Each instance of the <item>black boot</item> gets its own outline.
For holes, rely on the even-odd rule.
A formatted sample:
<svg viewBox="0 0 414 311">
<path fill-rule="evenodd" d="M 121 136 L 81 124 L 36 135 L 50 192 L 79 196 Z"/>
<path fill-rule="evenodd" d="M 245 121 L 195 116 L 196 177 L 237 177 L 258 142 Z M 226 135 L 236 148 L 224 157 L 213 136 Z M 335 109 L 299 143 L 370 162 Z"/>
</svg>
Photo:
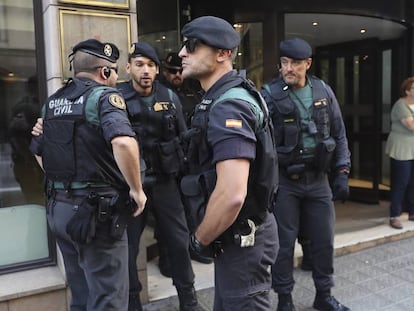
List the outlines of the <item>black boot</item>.
<svg viewBox="0 0 414 311">
<path fill-rule="evenodd" d="M 198 303 L 196 292 L 194 286 L 189 286 L 191 287 L 177 287 L 178 296 L 180 305 L 180 311 L 204 311 Z"/>
<path fill-rule="evenodd" d="M 313 308 L 317 310 L 324 311 L 350 311 L 350 309 L 340 303 L 339 302 L 335 297 L 331 295 L 330 291 L 326 291 L 322 292 L 321 291 L 317 291 L 315 299 L 313 304 Z"/>
<path fill-rule="evenodd" d="M 278 304 L 277 311 L 296 311 L 295 307 L 292 301 L 292 297 L 291 294 L 278 294 Z"/>
<path fill-rule="evenodd" d="M 130 292 L 129 297 L 128 311 L 143 311 L 140 299 L 140 297 L 139 293 L 131 293 Z"/>
</svg>

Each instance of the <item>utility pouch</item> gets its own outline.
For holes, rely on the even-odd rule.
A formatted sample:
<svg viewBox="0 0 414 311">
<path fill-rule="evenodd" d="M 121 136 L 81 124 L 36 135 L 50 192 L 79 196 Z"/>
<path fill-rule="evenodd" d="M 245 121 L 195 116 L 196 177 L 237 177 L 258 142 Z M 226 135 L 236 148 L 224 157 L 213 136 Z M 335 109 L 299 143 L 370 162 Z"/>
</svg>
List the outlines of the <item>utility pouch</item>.
<svg viewBox="0 0 414 311">
<path fill-rule="evenodd" d="M 292 162 L 295 155 L 293 151 L 298 144 L 300 139 L 300 130 L 297 125 L 293 118 L 285 118 L 283 126 L 283 133 L 284 133 L 283 137 L 279 137 L 279 141 L 277 143 L 277 151 L 279 164 L 282 166 L 285 166 Z M 280 125 L 275 127 L 277 131 L 280 127 Z M 275 130 L 275 135 L 278 133 Z"/>
<path fill-rule="evenodd" d="M 162 118 L 162 133 L 163 139 L 167 141 L 173 139 L 173 138 L 176 134 L 176 124 L 175 126 L 176 121 L 175 116 L 174 116 L 170 114 L 164 114 Z"/>
<path fill-rule="evenodd" d="M 335 140 L 331 137 L 328 138 L 323 140 L 317 144 L 315 151 L 314 165 L 318 172 L 326 172 L 329 170 L 330 166 L 334 153 L 335 147 L 336 149 L 336 144 Z"/>
<path fill-rule="evenodd" d="M 157 182 L 157 176 L 154 174 L 148 174 L 150 175 L 145 175 L 144 182 L 143 181 L 144 190 L 153 187 Z"/>
<path fill-rule="evenodd" d="M 78 242 L 76 243 L 86 244 L 92 241 L 95 236 L 96 232 L 96 211 L 98 207 L 98 202 L 99 198 L 97 194 L 92 191 L 80 204 L 76 206 L 76 210 L 74 214 L 68 222 L 66 227 L 66 231 L 73 241 Z"/>
<path fill-rule="evenodd" d="M 182 178 L 180 186 L 184 197 L 184 202 L 185 206 L 188 211 L 188 215 L 192 224 L 196 227 L 199 225 L 204 217 L 206 207 L 210 196 L 215 186 L 216 182 L 216 174 L 215 170 L 211 170 L 202 174 L 196 175 L 187 175 Z"/>
<path fill-rule="evenodd" d="M 167 142 L 162 142 L 158 144 L 159 152 L 161 169 L 162 173 L 168 174 L 172 174 L 179 173 L 183 169 L 184 163 L 184 154 L 183 149 L 179 142 L 179 138 L 177 138 Z"/>
<path fill-rule="evenodd" d="M 112 198 L 110 197 L 100 197 L 99 200 L 98 208 L 97 213 L 97 221 L 100 222 L 104 222 L 108 220 L 112 215 L 112 205 L 111 207 Z"/>
</svg>

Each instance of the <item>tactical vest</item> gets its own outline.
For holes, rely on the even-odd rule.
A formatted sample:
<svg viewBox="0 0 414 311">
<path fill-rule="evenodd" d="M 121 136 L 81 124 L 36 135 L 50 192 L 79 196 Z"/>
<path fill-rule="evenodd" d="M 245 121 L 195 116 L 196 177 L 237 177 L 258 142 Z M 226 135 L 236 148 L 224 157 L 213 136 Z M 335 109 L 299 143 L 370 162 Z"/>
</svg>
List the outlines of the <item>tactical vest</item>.
<svg viewBox="0 0 414 311">
<path fill-rule="evenodd" d="M 188 151 L 189 171 L 189 175 L 197 176 L 202 189 L 198 195 L 204 196 L 205 205 L 215 186 L 216 178 L 215 169 L 211 162 L 212 158 L 212 150 L 207 140 L 207 131 L 210 112 L 214 106 L 226 100 L 231 99 L 246 101 L 250 106 L 257 117 L 258 123 L 255 132 L 257 140 L 256 145 L 256 158 L 251 162 L 249 175 L 247 196 L 238 218 L 240 220 L 259 215 L 263 215 L 268 208 L 270 209 L 273 198 L 277 190 L 278 178 L 277 157 L 273 137 L 273 129 L 271 120 L 268 113 L 266 104 L 260 94 L 251 81 L 246 80 L 239 76 L 236 76 L 213 96 L 211 104 L 201 104 L 197 106 L 195 114 L 192 121 L 192 128 L 189 133 L 189 147 Z M 193 185 L 182 184 L 183 192 L 191 194 Z"/>
<path fill-rule="evenodd" d="M 125 82 L 118 85 L 118 88 L 123 95 L 126 102 L 129 119 L 134 130 L 137 134 L 140 146 L 147 168 L 147 173 L 152 174 L 174 174 L 179 173 L 182 169 L 184 161 L 184 155 L 181 144 L 180 135 L 177 118 L 177 112 L 175 104 L 173 100 L 173 91 L 165 87 L 156 80 L 153 85 L 155 95 L 155 99 L 152 107 L 148 107 L 141 97 L 132 86 L 130 82 Z"/>
<path fill-rule="evenodd" d="M 302 156 L 304 152 L 302 138 L 302 131 L 307 130 L 302 128 L 300 112 L 289 95 L 289 86 L 280 78 L 269 84 L 263 86 L 264 91 L 262 93 L 268 105 L 270 114 L 274 125 L 274 133 L 279 162 L 280 167 L 286 167 L 304 162 Z M 322 171 L 326 171 L 329 167 L 329 163 L 335 148 L 335 142 L 331 136 L 330 130 L 331 124 L 331 103 L 324 82 L 316 77 L 307 77 L 311 80 L 313 103 L 311 117 L 315 124 L 317 132 L 315 134 L 316 146 L 314 159 L 313 157 L 315 169 Z"/>
<path fill-rule="evenodd" d="M 99 113 L 100 97 L 105 93 L 117 92 L 115 89 L 101 85 L 93 81 L 74 78 L 49 98 L 43 109 L 43 140 L 44 144 L 42 158 L 45 173 L 48 180 L 62 183 L 66 189 L 70 189 L 73 182 L 105 183 L 121 189 L 128 187 L 115 161 L 112 150 L 104 139 L 100 126 Z"/>
</svg>

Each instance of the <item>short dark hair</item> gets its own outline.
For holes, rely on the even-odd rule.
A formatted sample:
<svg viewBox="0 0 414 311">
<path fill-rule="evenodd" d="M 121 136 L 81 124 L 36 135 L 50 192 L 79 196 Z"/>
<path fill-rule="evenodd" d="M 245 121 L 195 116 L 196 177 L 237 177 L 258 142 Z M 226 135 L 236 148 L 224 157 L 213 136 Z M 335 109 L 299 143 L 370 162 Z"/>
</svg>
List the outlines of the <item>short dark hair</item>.
<svg viewBox="0 0 414 311">
<path fill-rule="evenodd" d="M 75 75 L 81 72 L 92 72 L 94 71 L 101 66 L 111 66 L 110 62 L 98 57 L 88 53 L 86 53 L 82 51 L 77 51 L 74 56 L 73 59 L 73 65 L 74 73 Z"/>
<path fill-rule="evenodd" d="M 404 97 L 406 96 L 406 91 L 409 91 L 414 83 L 414 77 L 408 77 L 402 82 L 401 87 L 401 96 Z"/>
</svg>

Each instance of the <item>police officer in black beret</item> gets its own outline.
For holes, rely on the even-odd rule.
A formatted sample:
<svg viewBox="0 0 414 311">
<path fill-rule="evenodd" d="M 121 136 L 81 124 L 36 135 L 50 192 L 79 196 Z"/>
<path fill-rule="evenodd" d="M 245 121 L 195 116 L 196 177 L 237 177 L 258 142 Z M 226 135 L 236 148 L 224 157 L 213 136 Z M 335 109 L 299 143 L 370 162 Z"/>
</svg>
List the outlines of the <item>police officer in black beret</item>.
<svg viewBox="0 0 414 311">
<path fill-rule="evenodd" d="M 130 121 L 138 137 L 144 160 L 147 168 L 145 174 L 145 190 L 148 196 L 148 204 L 152 209 L 156 219 L 156 226 L 160 240 L 166 246 L 171 269 L 171 276 L 178 293 L 181 311 L 193 311 L 202 310 L 198 303 L 194 287 L 194 276 L 189 253 L 189 236 L 185 214 L 177 179 L 181 174 L 184 163 L 184 155 L 181 143 L 181 137 L 186 131 L 186 126 L 183 115 L 180 100 L 173 90 L 167 88 L 157 81 L 156 77 L 159 72 L 160 61 L 153 47 L 144 42 L 137 42 L 132 44 L 129 53 L 126 69 L 130 76 L 130 81 L 118 84 L 118 88 L 124 96 Z M 130 310 L 141 310 L 139 299 L 139 293 L 141 286 L 138 280 L 135 262 L 139 249 L 139 240 L 146 222 L 146 212 L 140 218 L 134 219 L 128 228 L 130 255 Z"/>
<path fill-rule="evenodd" d="M 200 85 L 198 81 L 193 79 L 183 79 L 182 72 L 181 59 L 176 52 L 169 52 L 162 65 L 162 77 L 160 80 L 164 85 L 172 89 L 176 92 L 179 97 L 181 102 L 186 123 L 189 128 L 190 122 L 194 111 L 195 106 L 201 101 L 200 93 L 201 89 Z M 205 262 L 205 259 L 200 261 Z"/>
<path fill-rule="evenodd" d="M 239 35 L 227 21 L 213 16 L 204 16 L 195 19 L 183 27 L 184 43 L 178 55 L 182 58 L 183 76 L 198 79 L 205 93 L 200 104 L 196 106 L 189 134 L 189 150 L 188 154 L 189 172 L 182 178 L 181 187 L 197 225 L 191 235 L 190 246 L 195 251 L 215 259 L 215 292 L 214 311 L 270 310 L 269 292 L 271 283 L 270 267 L 276 259 L 278 248 L 277 228 L 275 219 L 269 210 L 271 201 L 277 186 L 277 162 L 266 105 L 253 83 L 239 75 L 232 67 L 240 40 Z"/>
<path fill-rule="evenodd" d="M 128 307 L 128 242 L 125 228 L 129 217 L 141 214 L 147 199 L 142 189 L 140 174 L 139 151 L 135 133 L 129 122 L 124 99 L 114 87 L 117 79 L 117 60 L 119 56 L 118 48 L 113 43 L 104 43 L 94 39 L 79 42 L 73 49 L 71 64 L 75 75 L 65 86 L 49 97 L 43 108 L 43 135 L 33 138 L 31 148 L 44 170 L 47 181 L 47 218 L 64 258 L 67 279 L 71 292 L 70 310 L 103 310 L 126 311 Z"/>
<path fill-rule="evenodd" d="M 317 293 L 313 305 L 314 309 L 326 311 L 343 311 L 349 309 L 337 301 L 331 294 L 331 289 L 334 285 L 333 280 L 333 264 L 335 211 L 333 201 L 338 200 L 344 201 L 348 195 L 348 176 L 350 168 L 350 155 L 344 126 L 339 105 L 331 88 L 321 80 L 306 74 L 312 63 L 312 47 L 306 42 L 298 37 L 280 42 L 280 77 L 263 86 L 262 93 L 268 105 L 275 126 L 274 130 L 277 150 L 279 158 L 280 185 L 276 200 L 274 213 L 279 226 L 280 248 L 276 263 L 272 266 L 272 287 L 278 294 L 279 299 L 277 311 L 295 311 L 291 295 L 294 286 L 293 271 L 294 248 L 300 227 L 306 228 L 306 235 L 310 243 L 312 274 Z M 333 187 L 331 191 L 328 176 L 330 170 L 334 175 Z"/>
</svg>

